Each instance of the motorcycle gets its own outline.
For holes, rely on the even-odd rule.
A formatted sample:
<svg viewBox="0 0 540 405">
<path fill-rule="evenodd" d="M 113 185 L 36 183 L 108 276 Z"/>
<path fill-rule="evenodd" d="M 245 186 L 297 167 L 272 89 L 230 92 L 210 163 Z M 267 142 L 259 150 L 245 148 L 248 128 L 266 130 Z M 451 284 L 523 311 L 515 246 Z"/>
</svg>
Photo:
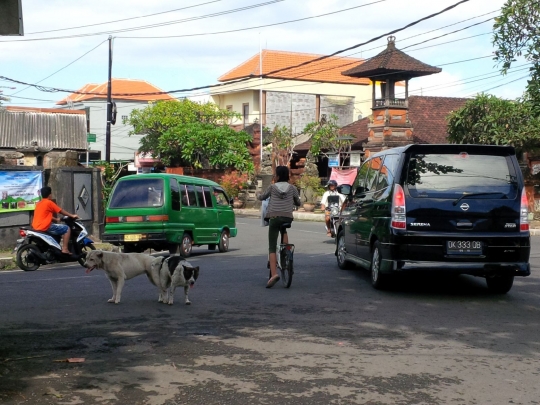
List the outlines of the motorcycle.
<svg viewBox="0 0 540 405">
<path fill-rule="evenodd" d="M 61 236 L 48 234 L 47 232 L 37 231 L 27 227 L 21 227 L 18 232 L 22 238 L 17 240 L 17 244 L 15 248 L 17 265 L 24 271 L 35 271 L 42 265 L 56 263 L 73 262 L 77 262 L 84 267 L 86 254 L 90 250 L 96 250 L 92 240 L 87 237 L 88 233 L 82 222 L 66 216 L 61 220 L 71 228 L 70 240 L 68 245 L 71 255 L 64 254 L 61 250 Z"/>
<path fill-rule="evenodd" d="M 326 210 L 330 213 L 330 231 L 333 238 L 337 236 L 337 228 L 339 219 L 340 211 L 340 197 L 336 195 L 332 195 L 328 197 Z"/>
</svg>

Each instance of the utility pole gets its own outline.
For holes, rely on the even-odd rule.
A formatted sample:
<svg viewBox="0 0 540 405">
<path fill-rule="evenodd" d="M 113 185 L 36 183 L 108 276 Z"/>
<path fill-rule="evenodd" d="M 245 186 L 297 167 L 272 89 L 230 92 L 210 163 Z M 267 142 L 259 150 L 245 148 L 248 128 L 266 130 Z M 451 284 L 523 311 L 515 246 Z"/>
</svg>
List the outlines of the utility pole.
<svg viewBox="0 0 540 405">
<path fill-rule="evenodd" d="M 111 95 L 112 91 L 112 83 L 111 79 L 112 69 L 112 36 L 109 36 L 109 48 L 108 71 L 108 76 L 107 99 L 107 113 L 106 134 L 105 157 L 105 161 L 110 164 L 111 135 L 112 108 L 112 99 Z"/>
</svg>

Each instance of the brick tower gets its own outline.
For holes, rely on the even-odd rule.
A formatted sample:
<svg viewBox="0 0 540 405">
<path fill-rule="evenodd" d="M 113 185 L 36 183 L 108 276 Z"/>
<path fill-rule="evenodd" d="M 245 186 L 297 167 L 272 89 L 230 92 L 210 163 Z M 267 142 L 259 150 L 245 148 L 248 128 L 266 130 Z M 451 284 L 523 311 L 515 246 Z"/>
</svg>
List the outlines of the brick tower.
<svg viewBox="0 0 540 405">
<path fill-rule="evenodd" d="M 441 68 L 428 65 L 406 54 L 395 47 L 395 36 L 389 36 L 387 48 L 379 54 L 363 63 L 342 73 L 343 75 L 358 78 L 367 78 L 371 80 L 373 90 L 372 97 L 372 115 L 373 119 L 368 126 L 369 135 L 367 144 L 363 147 L 368 157 L 370 153 L 379 151 L 386 148 L 405 145 L 413 143 L 413 128 L 408 116 L 408 85 L 411 78 L 429 75 L 441 72 Z M 396 85 L 404 88 L 404 97 L 396 97 Z"/>
</svg>

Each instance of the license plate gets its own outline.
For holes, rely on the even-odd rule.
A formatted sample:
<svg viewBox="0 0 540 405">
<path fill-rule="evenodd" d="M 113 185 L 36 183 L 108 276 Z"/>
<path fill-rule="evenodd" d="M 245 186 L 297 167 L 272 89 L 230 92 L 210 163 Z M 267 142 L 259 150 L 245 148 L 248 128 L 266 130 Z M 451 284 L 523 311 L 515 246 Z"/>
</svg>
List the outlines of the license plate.
<svg viewBox="0 0 540 405">
<path fill-rule="evenodd" d="M 447 254 L 460 254 L 481 255 L 482 253 L 482 242 L 478 241 L 447 241 Z"/>
<path fill-rule="evenodd" d="M 139 241 L 142 237 L 142 234 L 133 234 L 129 235 L 124 235 L 124 241 L 129 242 L 135 242 Z"/>
</svg>

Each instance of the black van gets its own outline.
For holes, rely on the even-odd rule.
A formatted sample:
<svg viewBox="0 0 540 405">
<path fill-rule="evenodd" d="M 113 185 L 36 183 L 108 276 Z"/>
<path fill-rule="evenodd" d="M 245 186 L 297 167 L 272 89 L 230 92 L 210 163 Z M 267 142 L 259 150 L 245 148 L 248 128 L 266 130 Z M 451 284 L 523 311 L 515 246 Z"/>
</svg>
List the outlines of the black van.
<svg viewBox="0 0 540 405">
<path fill-rule="evenodd" d="M 523 179 L 513 147 L 498 146 L 445 144 L 441 145 L 411 145 L 385 150 L 370 157 L 362 165 L 353 185 L 340 185 L 337 191 L 348 196 L 342 210 L 336 241 L 336 253 L 338 266 L 343 269 L 355 264 L 370 269 L 372 285 L 380 289 L 391 274 L 404 273 L 408 270 L 438 272 L 447 271 L 484 277 L 490 290 L 497 293 L 506 293 L 512 288 L 514 276 L 530 276 L 530 239 L 527 202 Z"/>
</svg>

